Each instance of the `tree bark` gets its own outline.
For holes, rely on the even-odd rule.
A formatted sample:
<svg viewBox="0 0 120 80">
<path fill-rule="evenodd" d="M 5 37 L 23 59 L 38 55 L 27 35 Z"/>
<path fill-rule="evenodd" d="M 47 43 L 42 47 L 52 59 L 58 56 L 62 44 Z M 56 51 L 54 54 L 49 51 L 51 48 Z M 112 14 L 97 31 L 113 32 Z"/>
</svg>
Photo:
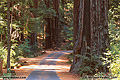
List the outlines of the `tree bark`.
<svg viewBox="0 0 120 80">
<path fill-rule="evenodd" d="M 9 68 L 10 68 L 10 55 L 11 43 L 10 30 L 10 0 L 7 0 L 7 22 L 8 20 L 7 25 L 8 36 L 7 45 L 8 43 L 8 48 L 7 61 L 7 73 Z"/>
<path fill-rule="evenodd" d="M 60 46 L 60 42 L 61 44 L 60 39 L 60 34 L 59 21 L 59 0 L 53 0 L 53 5 L 54 9 L 56 12 L 56 16 L 54 20 L 55 25 L 54 23 L 55 28 L 54 26 L 55 31 L 53 32 L 56 32 L 52 35 L 55 35 L 55 42 L 54 43 L 57 48 L 61 47 Z"/>
<path fill-rule="evenodd" d="M 85 56 L 92 61 L 92 56 L 95 55 L 98 57 L 96 61 L 99 66 L 96 68 L 100 71 L 105 71 L 106 70 L 105 67 L 101 66 L 102 61 L 100 60 L 100 56 L 101 54 L 104 58 L 106 56 L 103 53 L 105 52 L 109 45 L 109 43 L 108 36 L 109 38 L 108 31 L 108 23 L 107 16 L 108 4 L 108 0 L 74 0 L 74 58 L 70 71 L 71 72 L 79 74 L 80 70 L 80 68 L 85 68 L 83 67 L 92 65 L 94 70 L 92 71 L 95 72 L 94 65 L 96 63 L 92 62 L 89 62 L 89 63 L 85 61 L 83 57 L 78 57 L 77 55 L 79 54 L 81 56 Z"/>
<path fill-rule="evenodd" d="M 52 33 L 51 35 L 51 27 L 50 22 L 50 18 L 46 18 L 47 24 L 46 29 L 46 33 L 47 35 L 45 39 L 46 39 L 46 49 L 48 49 L 52 47 L 52 43 L 51 39 L 52 41 L 51 37 Z M 49 0 L 46 0 L 45 3 L 47 7 L 48 9 L 49 7 Z"/>
<path fill-rule="evenodd" d="M 73 37 L 73 41 L 74 45 L 73 50 L 74 56 L 73 60 L 74 59 L 72 64 L 71 67 L 70 72 L 73 72 L 78 74 L 79 72 L 79 68 L 76 67 L 80 67 L 79 62 L 78 64 L 78 60 L 81 64 L 82 58 L 80 59 L 75 55 L 80 54 L 79 51 L 80 53 L 82 43 L 82 39 L 83 27 L 83 23 L 84 13 L 83 15 L 84 9 L 84 1 L 82 0 L 74 0 L 74 23 L 73 34 L 74 32 Z"/>
</svg>

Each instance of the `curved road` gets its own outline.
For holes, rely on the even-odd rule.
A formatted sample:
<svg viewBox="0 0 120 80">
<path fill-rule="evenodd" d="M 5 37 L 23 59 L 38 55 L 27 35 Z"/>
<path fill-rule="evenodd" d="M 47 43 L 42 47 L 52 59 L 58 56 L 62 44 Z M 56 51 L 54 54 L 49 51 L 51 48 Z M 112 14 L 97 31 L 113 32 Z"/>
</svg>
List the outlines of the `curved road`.
<svg viewBox="0 0 120 80">
<path fill-rule="evenodd" d="M 55 69 L 42 69 L 40 70 L 36 70 L 30 73 L 30 74 L 27 78 L 26 80 L 61 80 L 57 75 Z M 63 52 L 72 52 L 70 51 L 58 51 L 56 52 L 51 54 L 46 57 L 41 61 L 39 65 L 52 65 L 52 66 L 56 65 L 57 59 L 65 53 Z M 46 60 L 51 59 L 53 60 L 51 61 L 52 60 L 48 61 Z M 55 60 L 54 61 L 54 59 L 55 59 Z"/>
</svg>

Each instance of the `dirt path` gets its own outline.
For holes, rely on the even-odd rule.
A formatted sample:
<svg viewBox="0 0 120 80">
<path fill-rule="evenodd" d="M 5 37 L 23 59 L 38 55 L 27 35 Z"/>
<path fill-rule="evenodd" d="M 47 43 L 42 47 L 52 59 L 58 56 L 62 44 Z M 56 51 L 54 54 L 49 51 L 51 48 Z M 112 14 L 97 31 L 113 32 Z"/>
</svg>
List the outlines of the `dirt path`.
<svg viewBox="0 0 120 80">
<path fill-rule="evenodd" d="M 35 58 L 24 58 L 20 59 L 23 61 L 27 61 L 27 62 L 25 66 L 21 66 L 19 69 L 15 69 L 16 73 L 18 77 L 26 77 L 26 79 L 27 80 L 79 80 L 80 77 L 77 75 L 70 73 L 69 74 L 70 64 L 66 63 L 67 61 L 68 63 L 68 59 L 65 57 L 70 54 L 71 51 L 45 51 L 48 52 L 43 55 Z M 12 79 L 15 80 L 25 80 L 25 79 Z"/>
<path fill-rule="evenodd" d="M 36 68 L 38 69 L 34 71 L 30 73 L 30 74 L 27 78 L 26 80 L 60 80 L 58 76 L 57 75 L 55 70 L 58 69 L 58 70 L 60 69 L 55 67 L 56 63 L 56 59 L 57 59 L 62 55 L 64 54 L 61 52 L 56 52 L 51 54 L 50 54 L 45 58 L 42 60 L 41 59 L 40 66 L 39 64 Z"/>
<path fill-rule="evenodd" d="M 73 74 L 69 72 L 71 64 L 66 62 L 68 62 L 67 56 L 73 51 L 61 51 L 64 52 L 64 55 L 60 56 L 58 62 L 57 60 L 56 65 L 61 67 L 61 69 L 60 70 L 56 70 L 58 77 L 60 77 L 61 80 L 80 80 L 80 76 L 79 76 L 75 74 Z"/>
</svg>

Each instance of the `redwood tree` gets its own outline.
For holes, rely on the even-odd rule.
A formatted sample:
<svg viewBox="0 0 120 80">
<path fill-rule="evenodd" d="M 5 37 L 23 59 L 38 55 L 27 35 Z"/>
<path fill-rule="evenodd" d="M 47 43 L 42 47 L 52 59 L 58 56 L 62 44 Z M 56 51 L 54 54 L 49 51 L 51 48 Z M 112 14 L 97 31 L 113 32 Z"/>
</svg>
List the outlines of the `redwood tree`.
<svg viewBox="0 0 120 80">
<path fill-rule="evenodd" d="M 56 16 L 53 21 L 53 27 L 54 31 L 53 34 L 54 36 L 53 35 L 54 41 L 53 39 L 55 46 L 55 47 L 59 48 L 60 46 L 60 33 L 59 20 L 59 0 L 53 0 L 53 7 L 56 12 Z"/>
<path fill-rule="evenodd" d="M 106 69 L 106 65 L 103 66 L 102 64 L 102 60 L 101 60 L 100 56 L 105 57 L 107 56 L 103 54 L 105 52 L 109 45 L 108 36 L 108 22 L 107 18 L 108 8 L 108 0 L 74 0 L 74 53 L 74 58 L 70 71 L 71 72 L 79 74 L 80 72 L 81 76 L 83 73 L 88 74 L 92 74 L 96 73 L 97 68 L 99 72 L 100 71 L 107 71 Z"/>
<path fill-rule="evenodd" d="M 47 35 L 45 39 L 46 39 L 46 49 L 53 47 L 52 46 L 52 40 L 51 42 L 52 38 L 51 40 L 52 36 L 51 38 L 52 35 L 51 30 L 51 26 L 50 22 L 51 22 L 50 18 L 46 18 L 47 23 L 46 27 L 46 31 L 45 29 Z M 49 0 L 45 0 L 46 7 L 49 8 L 50 6 L 50 2 L 49 4 L 50 1 Z"/>
</svg>

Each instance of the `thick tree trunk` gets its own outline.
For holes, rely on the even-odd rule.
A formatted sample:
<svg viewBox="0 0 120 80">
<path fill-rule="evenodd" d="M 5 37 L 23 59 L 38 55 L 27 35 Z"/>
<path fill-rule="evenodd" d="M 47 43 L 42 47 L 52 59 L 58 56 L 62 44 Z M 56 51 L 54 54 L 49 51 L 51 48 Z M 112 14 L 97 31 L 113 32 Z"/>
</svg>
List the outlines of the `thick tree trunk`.
<svg viewBox="0 0 120 80">
<path fill-rule="evenodd" d="M 7 26 L 8 36 L 7 45 L 8 43 L 8 48 L 7 61 L 7 70 L 10 68 L 10 52 L 11 46 L 11 42 L 10 29 L 10 0 L 7 0 L 7 21 L 8 19 Z M 9 71 L 7 71 L 7 72 L 8 72 Z"/>
<path fill-rule="evenodd" d="M 52 36 L 52 48 L 55 47 L 55 25 L 54 25 L 55 23 L 54 19 L 55 18 L 51 19 L 51 23 L 52 27 L 51 26 Z"/>
<path fill-rule="evenodd" d="M 76 56 L 78 54 L 80 54 L 82 42 L 82 38 L 83 28 L 83 23 L 84 13 L 83 15 L 84 9 L 84 4 L 83 0 L 74 0 L 74 25 L 73 34 L 74 32 L 73 38 L 74 46 L 73 50 L 74 56 L 74 60 L 71 66 L 70 72 L 73 72 L 78 74 L 79 72 L 79 68 L 76 67 L 81 67 L 81 64 L 79 63 L 82 63 L 82 57 L 81 59 Z"/>
<path fill-rule="evenodd" d="M 55 30 L 53 35 L 55 35 L 55 43 L 54 41 L 55 47 L 59 48 L 60 46 L 60 42 L 61 44 L 60 39 L 60 34 L 59 21 L 59 0 L 53 0 L 53 6 L 56 12 L 56 16 L 57 15 L 54 20 L 54 24 L 55 22 L 54 27 L 55 25 L 54 30 Z"/>
<path fill-rule="evenodd" d="M 91 2 L 90 1 L 91 14 L 90 16 L 91 20 L 90 18 L 91 22 L 90 24 L 91 30 L 90 28 L 91 32 L 91 53 L 92 53 L 96 54 L 95 53 L 99 56 L 97 57 L 100 57 L 101 54 L 105 59 L 106 55 L 103 54 L 109 46 L 109 40 L 108 25 L 108 20 L 107 16 L 108 10 L 108 0 L 99 0 L 93 1 L 95 0 L 90 0 Z M 99 65 L 99 70 L 102 71 L 107 72 L 108 70 L 107 65 L 103 66 L 101 66 L 102 62 L 99 58 L 98 62 L 98 63 L 100 66 Z M 95 49 L 97 50 L 94 50 Z"/>
<path fill-rule="evenodd" d="M 103 71 L 103 67 L 101 66 L 101 61 L 102 62 L 99 58 L 100 54 L 101 55 L 104 57 L 106 56 L 102 53 L 106 52 L 106 48 L 107 48 L 109 44 L 108 37 L 110 35 L 108 35 L 107 12 L 108 4 L 108 0 L 74 0 L 74 60 L 70 70 L 71 72 L 79 74 L 80 70 L 80 68 L 84 68 L 86 66 L 90 66 L 90 65 L 94 66 L 95 62 L 91 62 L 92 60 L 92 56 L 95 55 L 98 57 L 96 61 L 97 62 L 96 64 L 100 65 L 97 69 L 99 69 L 99 71 Z M 83 58 L 86 57 L 88 58 L 90 62 L 88 62 Z M 79 57 L 75 55 L 79 55 L 78 54 L 83 57 Z M 95 70 L 94 67 L 93 68 L 94 70 L 92 70 L 94 74 Z"/>
<path fill-rule="evenodd" d="M 52 47 L 51 34 L 52 36 L 51 31 L 50 18 L 47 18 L 46 21 L 47 21 L 46 32 L 47 35 L 45 39 L 46 39 L 46 49 L 51 48 Z M 45 3 L 47 7 L 48 9 L 49 7 L 49 0 L 46 0 Z"/>
</svg>

